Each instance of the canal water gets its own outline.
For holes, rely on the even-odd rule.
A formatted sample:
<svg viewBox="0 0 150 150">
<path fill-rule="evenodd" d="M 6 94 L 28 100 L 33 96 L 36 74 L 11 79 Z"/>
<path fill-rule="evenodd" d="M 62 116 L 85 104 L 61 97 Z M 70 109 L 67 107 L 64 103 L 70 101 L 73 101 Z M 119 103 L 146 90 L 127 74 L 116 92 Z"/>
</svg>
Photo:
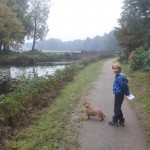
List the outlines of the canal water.
<svg viewBox="0 0 150 150">
<path fill-rule="evenodd" d="M 34 77 L 34 75 L 38 75 L 36 76 L 40 77 L 48 75 L 52 75 L 54 74 L 56 70 L 62 70 L 67 66 L 65 65 L 58 65 L 56 66 L 40 66 L 24 67 L 14 67 L 4 68 L 0 68 L 0 74 L 4 73 L 9 75 L 12 79 L 17 78 L 21 78 L 19 77 L 23 76 L 27 78 L 30 76 L 30 77 Z"/>
</svg>

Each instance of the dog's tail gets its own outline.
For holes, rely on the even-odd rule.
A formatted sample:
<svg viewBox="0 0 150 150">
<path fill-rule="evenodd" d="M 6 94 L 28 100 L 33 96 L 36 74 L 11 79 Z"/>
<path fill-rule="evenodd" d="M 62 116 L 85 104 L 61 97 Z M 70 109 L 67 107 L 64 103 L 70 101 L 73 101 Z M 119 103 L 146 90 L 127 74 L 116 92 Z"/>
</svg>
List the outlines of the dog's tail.
<svg viewBox="0 0 150 150">
<path fill-rule="evenodd" d="M 106 118 L 105 114 L 103 112 L 103 118 Z"/>
<path fill-rule="evenodd" d="M 104 119 L 106 117 L 104 113 L 101 111 L 101 115 L 103 116 Z"/>
</svg>

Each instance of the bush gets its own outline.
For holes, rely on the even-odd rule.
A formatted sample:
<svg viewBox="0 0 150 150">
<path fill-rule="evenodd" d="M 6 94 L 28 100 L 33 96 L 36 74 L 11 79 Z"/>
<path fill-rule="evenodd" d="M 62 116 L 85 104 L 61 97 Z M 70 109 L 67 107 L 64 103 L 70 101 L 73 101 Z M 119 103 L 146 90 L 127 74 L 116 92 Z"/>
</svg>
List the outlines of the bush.
<svg viewBox="0 0 150 150">
<path fill-rule="evenodd" d="M 14 63 L 14 58 L 8 58 L 8 56 L 0 56 L 0 64 L 1 66 L 8 65 L 12 65 L 13 61 Z"/>
<path fill-rule="evenodd" d="M 64 70 L 59 70 L 53 75 L 55 76 L 47 76 L 47 78 L 39 77 L 31 80 L 29 79 L 23 81 L 13 89 L 14 90 L 6 95 L 1 95 L 0 98 L 0 120 L 1 126 L 15 126 L 19 120 L 19 119 L 28 115 L 29 115 L 31 110 L 38 109 L 42 109 L 42 107 L 48 106 L 52 99 L 57 96 L 60 91 L 67 82 L 73 80 L 74 77 L 77 72 L 92 62 L 91 61 L 90 59 L 85 60 L 87 61 L 84 60 L 79 63 L 81 64 L 74 64 L 70 66 L 65 68 Z M 19 57 L 19 60 L 21 64 L 21 62 L 20 58 L 24 61 L 24 57 Z M 93 63 L 93 58 L 92 61 Z"/>
<path fill-rule="evenodd" d="M 27 56 L 21 55 L 17 57 L 14 62 L 14 65 L 19 66 L 24 66 L 33 65 L 34 63 L 34 59 Z"/>
<path fill-rule="evenodd" d="M 150 49 L 148 50 L 144 50 L 143 48 L 139 48 L 137 49 L 136 49 L 132 60 L 130 66 L 133 70 L 139 70 L 150 71 Z"/>
</svg>

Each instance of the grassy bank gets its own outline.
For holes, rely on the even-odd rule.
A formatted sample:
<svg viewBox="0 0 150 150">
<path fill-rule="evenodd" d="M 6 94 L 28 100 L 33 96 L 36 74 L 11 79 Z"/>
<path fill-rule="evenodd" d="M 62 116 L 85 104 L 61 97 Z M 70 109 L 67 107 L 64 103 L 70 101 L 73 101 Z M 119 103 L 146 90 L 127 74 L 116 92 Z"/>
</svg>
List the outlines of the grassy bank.
<svg viewBox="0 0 150 150">
<path fill-rule="evenodd" d="M 38 63 L 51 62 L 60 61 L 58 62 L 64 61 L 68 61 L 76 59 L 70 54 L 65 53 L 63 54 L 52 54 L 44 53 L 36 51 L 30 51 L 28 52 L 16 53 L 12 53 L 8 55 L 0 55 L 0 66 L 27 66 L 38 65 Z"/>
<path fill-rule="evenodd" d="M 150 73 L 141 71 L 131 71 L 131 70 L 128 65 L 123 65 L 123 72 L 125 72 L 129 78 L 129 82 L 130 90 L 136 97 L 136 99 L 130 103 L 132 107 L 136 113 L 136 114 L 138 118 L 141 122 L 141 124 L 145 129 L 147 134 L 148 142 L 150 142 Z"/>
<path fill-rule="evenodd" d="M 91 51 L 92 52 L 84 51 L 80 53 L 73 53 L 75 52 L 66 53 L 62 51 L 62 53 L 46 53 L 38 51 L 27 51 L 29 52 L 15 53 L 11 53 L 7 55 L 0 55 L 0 66 L 26 66 L 41 65 L 45 65 L 49 64 L 53 65 L 53 62 L 63 62 L 78 61 L 82 59 L 89 58 L 103 57 L 104 58 L 113 57 L 113 52 L 111 51 L 105 51 L 95 52 L 95 53 Z"/>
<path fill-rule="evenodd" d="M 75 147 L 76 143 L 76 138 L 71 130 L 66 129 L 67 124 L 69 123 L 73 108 L 76 106 L 80 98 L 90 85 L 92 81 L 94 81 L 96 77 L 101 71 L 103 61 L 99 61 L 99 62 L 93 64 L 80 71 L 73 81 L 68 84 L 68 85 L 64 87 L 60 94 L 50 107 L 45 109 L 43 114 L 39 119 L 35 121 L 27 128 L 22 130 L 9 146 L 8 149 L 13 149 L 17 150 L 22 149 L 24 150 L 29 149 L 44 150 L 45 149 L 49 150 L 64 149 L 72 149 L 70 148 L 73 144 Z"/>
</svg>

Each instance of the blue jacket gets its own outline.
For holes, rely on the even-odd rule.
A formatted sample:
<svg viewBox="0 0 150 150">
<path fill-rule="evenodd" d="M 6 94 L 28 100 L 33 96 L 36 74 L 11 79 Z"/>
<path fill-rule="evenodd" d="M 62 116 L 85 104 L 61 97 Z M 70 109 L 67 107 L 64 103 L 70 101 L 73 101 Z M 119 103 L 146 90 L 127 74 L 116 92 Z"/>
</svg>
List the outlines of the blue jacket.
<svg viewBox="0 0 150 150">
<path fill-rule="evenodd" d="M 127 79 L 124 75 L 120 74 L 119 74 L 115 76 L 115 78 L 113 86 L 113 93 L 116 95 L 121 94 L 125 94 L 126 96 L 129 95 L 129 89 Z"/>
</svg>

